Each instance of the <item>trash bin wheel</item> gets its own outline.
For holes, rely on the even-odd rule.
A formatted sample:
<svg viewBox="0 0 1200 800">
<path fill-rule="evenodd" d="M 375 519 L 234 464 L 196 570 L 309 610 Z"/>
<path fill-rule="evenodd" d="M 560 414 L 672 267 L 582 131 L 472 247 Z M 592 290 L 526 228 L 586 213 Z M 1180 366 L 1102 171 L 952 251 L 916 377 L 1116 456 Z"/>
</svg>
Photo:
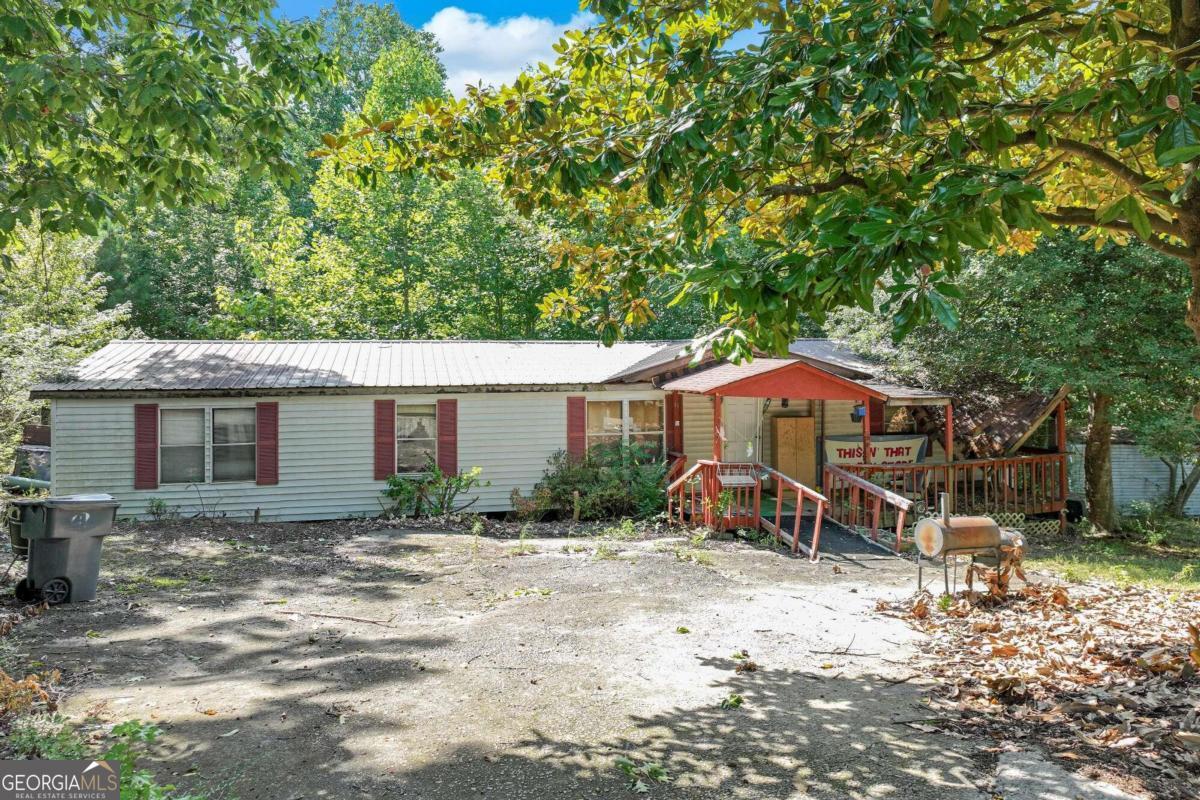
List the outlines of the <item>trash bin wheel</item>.
<svg viewBox="0 0 1200 800">
<path fill-rule="evenodd" d="M 22 578 L 15 586 L 15 595 L 17 600 L 23 602 L 30 602 L 37 599 L 37 593 L 33 588 L 28 578 Z"/>
<path fill-rule="evenodd" d="M 66 602 L 70 595 L 70 582 L 65 577 L 57 577 L 46 582 L 41 588 L 41 597 L 48 605 L 57 605 Z"/>
</svg>

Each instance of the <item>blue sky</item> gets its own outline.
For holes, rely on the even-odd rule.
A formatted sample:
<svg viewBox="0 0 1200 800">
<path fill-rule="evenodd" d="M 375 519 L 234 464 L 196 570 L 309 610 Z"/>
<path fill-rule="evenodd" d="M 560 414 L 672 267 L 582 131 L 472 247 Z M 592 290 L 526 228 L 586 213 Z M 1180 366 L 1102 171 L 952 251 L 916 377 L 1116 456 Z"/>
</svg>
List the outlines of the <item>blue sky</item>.
<svg viewBox="0 0 1200 800">
<path fill-rule="evenodd" d="M 579 11 L 579 4 L 573 0 L 502 0 L 498 2 L 449 2 L 434 0 L 405 0 L 394 4 L 405 20 L 416 27 L 424 25 L 442 8 L 453 5 L 466 11 L 481 14 L 492 21 L 523 15 L 545 18 L 560 22 L 566 22 Z M 280 14 L 290 18 L 314 16 L 324 7 L 332 3 L 319 0 L 279 0 Z"/>
<path fill-rule="evenodd" d="M 442 59 L 448 73 L 448 87 L 457 94 L 465 85 L 479 82 L 497 84 L 509 81 L 524 67 L 536 65 L 540 61 L 554 61 L 552 46 L 566 28 L 586 26 L 590 18 L 580 11 L 577 0 L 500 0 L 496 2 L 473 2 L 469 0 L 403 0 L 394 4 L 409 24 L 429 31 L 437 37 L 443 48 Z M 279 0 L 279 15 L 294 19 L 315 15 L 332 0 Z"/>
</svg>

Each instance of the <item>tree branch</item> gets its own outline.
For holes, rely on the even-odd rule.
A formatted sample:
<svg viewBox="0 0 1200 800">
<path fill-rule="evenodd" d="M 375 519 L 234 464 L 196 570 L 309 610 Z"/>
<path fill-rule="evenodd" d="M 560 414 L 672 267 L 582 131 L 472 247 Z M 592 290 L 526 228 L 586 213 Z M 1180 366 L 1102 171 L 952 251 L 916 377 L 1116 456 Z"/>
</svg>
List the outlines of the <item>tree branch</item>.
<svg viewBox="0 0 1200 800">
<path fill-rule="evenodd" d="M 1134 169 L 1103 149 L 1087 143 L 1051 134 L 1050 138 L 1051 146 L 1081 157 L 1104 169 L 1124 182 L 1130 187 L 1161 204 L 1173 208 L 1169 193 L 1164 190 L 1144 188 L 1155 182 L 1152 178 Z M 1018 134 L 1013 146 L 1036 145 L 1036 132 L 1027 130 Z"/>
<path fill-rule="evenodd" d="M 796 184 L 788 183 L 771 185 L 762 190 L 762 194 L 767 197 L 773 199 L 780 197 L 809 197 L 828 192 L 851 185 L 866 189 L 866 184 L 860 179 L 847 173 L 843 173 L 837 177 L 828 181 L 809 184 Z"/>
<path fill-rule="evenodd" d="M 1132 224 L 1124 220 L 1115 220 L 1100 224 L 1095 217 L 1095 211 L 1087 208 L 1060 207 L 1054 211 L 1040 211 L 1043 217 L 1054 224 L 1070 226 L 1095 227 L 1131 234 L 1137 236 L 1137 232 Z M 1139 236 L 1147 245 L 1166 254 L 1183 259 L 1192 259 L 1195 254 L 1191 248 L 1175 244 L 1155 235 L 1147 239 Z M 1151 219 L 1151 225 L 1157 230 L 1170 227 L 1164 221 Z M 1160 231 L 1172 236 L 1179 236 L 1173 229 Z"/>
</svg>

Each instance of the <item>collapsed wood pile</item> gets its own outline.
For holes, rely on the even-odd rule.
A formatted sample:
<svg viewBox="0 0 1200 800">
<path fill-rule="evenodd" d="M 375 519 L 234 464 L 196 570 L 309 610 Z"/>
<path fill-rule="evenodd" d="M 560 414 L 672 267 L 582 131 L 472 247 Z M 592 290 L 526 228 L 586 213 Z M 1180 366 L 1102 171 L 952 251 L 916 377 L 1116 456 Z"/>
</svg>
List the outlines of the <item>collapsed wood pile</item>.
<svg viewBox="0 0 1200 800">
<path fill-rule="evenodd" d="M 966 592 L 936 602 L 927 593 L 897 604 L 879 603 L 878 611 L 905 619 L 930 636 L 921 648 L 929 658 L 928 669 L 939 682 L 930 701 L 943 728 L 984 729 L 1006 739 L 1023 739 L 1045 746 L 1051 754 L 1069 761 L 1091 763 L 1134 777 L 1159 798 L 1200 798 L 1200 594 L 1141 587 L 1028 585 L 1003 597 L 992 583 L 990 592 Z"/>
</svg>

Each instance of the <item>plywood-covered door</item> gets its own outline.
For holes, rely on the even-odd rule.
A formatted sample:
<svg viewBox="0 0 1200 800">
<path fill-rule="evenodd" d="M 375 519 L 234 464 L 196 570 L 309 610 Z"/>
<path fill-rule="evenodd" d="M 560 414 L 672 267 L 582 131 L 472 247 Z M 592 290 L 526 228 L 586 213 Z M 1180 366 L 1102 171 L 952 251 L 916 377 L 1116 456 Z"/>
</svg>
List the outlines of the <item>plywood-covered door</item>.
<svg viewBox="0 0 1200 800">
<path fill-rule="evenodd" d="M 774 467 L 784 474 L 809 487 L 816 486 L 816 452 L 815 417 L 776 416 L 772 418 L 773 422 Z"/>
</svg>

